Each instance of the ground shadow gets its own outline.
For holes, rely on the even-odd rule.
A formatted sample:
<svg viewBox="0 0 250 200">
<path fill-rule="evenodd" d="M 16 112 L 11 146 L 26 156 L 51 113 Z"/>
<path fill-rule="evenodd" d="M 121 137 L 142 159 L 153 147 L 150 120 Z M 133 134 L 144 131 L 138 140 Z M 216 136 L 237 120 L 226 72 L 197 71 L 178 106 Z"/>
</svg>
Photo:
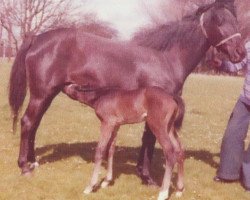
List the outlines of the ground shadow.
<svg viewBox="0 0 250 200">
<path fill-rule="evenodd" d="M 36 148 L 36 155 L 39 156 L 39 164 L 43 165 L 45 163 L 51 163 L 65 159 L 75 156 L 79 156 L 86 162 L 93 162 L 94 159 L 95 149 L 97 145 L 97 142 L 86 142 L 82 143 L 63 143 L 48 145 L 41 147 Z M 140 147 L 117 146 L 114 159 L 114 179 L 118 178 L 122 174 L 133 174 L 137 176 L 135 166 L 138 158 Z M 206 150 L 186 150 L 185 155 L 186 159 L 193 159 L 198 160 L 207 164 L 214 168 L 218 168 L 218 164 L 214 158 L 220 155 L 217 153 L 212 153 Z M 153 162 L 152 166 L 152 175 L 157 174 L 163 174 L 164 170 L 163 165 L 164 157 L 161 149 L 157 148 L 155 150 Z M 160 184 L 162 180 L 162 176 L 156 176 L 155 179 Z M 157 171 L 159 173 L 153 173 Z"/>
</svg>

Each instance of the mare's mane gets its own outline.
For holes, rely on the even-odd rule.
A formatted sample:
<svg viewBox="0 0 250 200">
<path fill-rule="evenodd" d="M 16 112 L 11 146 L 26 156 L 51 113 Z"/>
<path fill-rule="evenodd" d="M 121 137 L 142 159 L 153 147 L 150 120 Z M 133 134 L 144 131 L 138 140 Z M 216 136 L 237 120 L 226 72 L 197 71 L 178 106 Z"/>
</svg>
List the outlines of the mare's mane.
<svg viewBox="0 0 250 200">
<path fill-rule="evenodd" d="M 171 49 L 174 45 L 178 45 L 182 48 L 192 47 L 196 44 L 200 42 L 200 41 L 205 39 L 199 36 L 200 32 L 199 21 L 201 14 L 213 7 L 219 8 L 223 7 L 229 9 L 234 15 L 234 11 L 229 5 L 216 2 L 217 3 L 213 3 L 199 7 L 198 10 L 191 14 L 183 17 L 181 21 L 175 21 L 149 28 L 143 28 L 138 32 L 134 36 L 132 40 L 139 45 L 144 47 L 148 47 L 156 50 L 163 51 Z"/>
</svg>

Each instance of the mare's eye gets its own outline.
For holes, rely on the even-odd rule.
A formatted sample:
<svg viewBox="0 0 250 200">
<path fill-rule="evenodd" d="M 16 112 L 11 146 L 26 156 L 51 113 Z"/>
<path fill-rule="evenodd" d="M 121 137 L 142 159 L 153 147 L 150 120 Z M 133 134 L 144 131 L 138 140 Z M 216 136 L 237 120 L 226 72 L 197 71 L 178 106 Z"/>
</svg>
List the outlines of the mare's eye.
<svg viewBox="0 0 250 200">
<path fill-rule="evenodd" d="M 218 26 L 222 26 L 223 25 L 225 20 L 224 17 L 217 14 L 215 15 L 214 15 L 212 19 L 217 25 Z"/>
</svg>

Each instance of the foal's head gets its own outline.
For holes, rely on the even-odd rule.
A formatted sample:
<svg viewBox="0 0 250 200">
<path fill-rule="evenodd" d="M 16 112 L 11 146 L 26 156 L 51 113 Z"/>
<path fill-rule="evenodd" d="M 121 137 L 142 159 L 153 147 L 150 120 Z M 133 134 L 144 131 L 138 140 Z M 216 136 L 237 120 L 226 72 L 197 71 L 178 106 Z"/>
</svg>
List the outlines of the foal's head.
<svg viewBox="0 0 250 200">
<path fill-rule="evenodd" d="M 239 32 L 238 23 L 235 14 L 234 6 L 233 5 L 233 1 L 227 3 L 216 2 L 210 7 L 204 8 L 200 10 L 200 23 L 203 33 L 207 38 L 210 44 L 216 48 L 217 50 L 222 52 L 227 55 L 232 62 L 239 62 L 243 59 L 245 55 L 245 51 L 244 46 L 242 43 L 241 35 Z"/>
</svg>

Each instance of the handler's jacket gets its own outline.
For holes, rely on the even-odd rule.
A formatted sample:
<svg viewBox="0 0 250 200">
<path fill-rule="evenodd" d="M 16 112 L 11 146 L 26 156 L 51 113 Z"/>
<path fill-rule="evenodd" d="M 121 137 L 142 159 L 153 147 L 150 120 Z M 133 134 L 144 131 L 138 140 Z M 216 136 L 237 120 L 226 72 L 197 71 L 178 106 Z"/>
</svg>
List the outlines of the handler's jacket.
<svg viewBox="0 0 250 200">
<path fill-rule="evenodd" d="M 249 105 L 250 105 L 250 40 L 247 42 L 246 42 L 245 46 L 247 53 L 246 57 L 239 63 L 237 63 L 235 64 L 229 61 L 223 61 L 222 64 L 222 68 L 224 71 L 235 72 L 239 71 L 240 70 L 245 67 L 247 68 L 246 71 L 245 79 L 242 92 L 241 93 L 240 97 L 241 101 Z"/>
</svg>

